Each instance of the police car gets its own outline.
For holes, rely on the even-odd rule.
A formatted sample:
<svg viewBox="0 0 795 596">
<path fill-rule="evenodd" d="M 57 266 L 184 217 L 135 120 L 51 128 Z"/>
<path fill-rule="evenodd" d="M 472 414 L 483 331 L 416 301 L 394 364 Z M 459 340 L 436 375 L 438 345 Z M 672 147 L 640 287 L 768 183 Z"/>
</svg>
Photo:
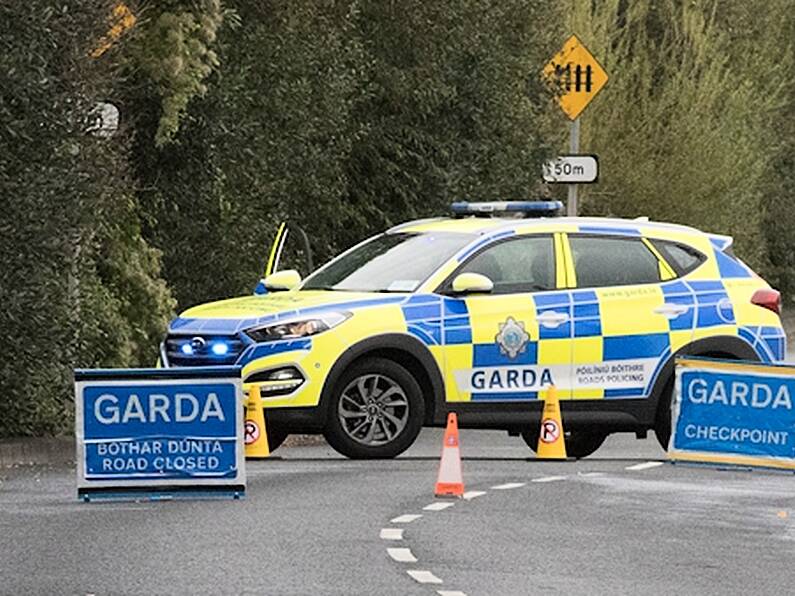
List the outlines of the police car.
<svg viewBox="0 0 795 596">
<path fill-rule="evenodd" d="M 499 429 L 521 435 L 534 449 L 542 406 L 548 387 L 554 384 L 560 397 L 569 456 L 583 457 L 595 451 L 611 432 L 633 432 L 641 438 L 652 428 L 663 446 L 668 442 L 675 356 L 684 354 L 772 362 L 783 360 L 786 340 L 779 316 L 781 296 L 732 253 L 732 238 L 677 225 L 636 220 L 558 217 L 561 205 L 556 202 L 454 203 L 453 216 L 405 223 L 356 245 L 302 280 L 294 270 L 276 272 L 262 280 L 265 293 L 196 306 L 172 321 L 161 349 L 161 364 L 170 367 L 240 364 L 245 388 L 259 385 L 273 448 L 290 433 L 322 433 L 337 451 L 352 458 L 390 458 L 410 447 L 422 426 L 443 426 L 448 412 L 457 412 L 460 427 Z"/>
</svg>

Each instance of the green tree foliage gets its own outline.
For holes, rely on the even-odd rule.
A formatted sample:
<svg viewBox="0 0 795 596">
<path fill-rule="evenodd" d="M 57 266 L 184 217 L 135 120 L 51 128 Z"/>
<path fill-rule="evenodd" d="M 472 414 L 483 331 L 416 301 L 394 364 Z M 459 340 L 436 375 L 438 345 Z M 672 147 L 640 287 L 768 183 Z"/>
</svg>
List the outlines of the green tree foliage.
<svg viewBox="0 0 795 596">
<path fill-rule="evenodd" d="M 208 95 L 191 103 L 186 120 L 173 143 L 154 152 L 143 143 L 136 148 L 138 171 L 142 183 L 141 200 L 150 219 L 149 237 L 164 251 L 165 272 L 182 306 L 239 293 L 250 292 L 262 272 L 267 252 L 279 221 L 288 218 L 312 229 L 313 244 L 321 249 L 329 244 L 333 226 L 344 227 L 346 208 L 340 199 L 346 188 L 345 161 L 356 131 L 348 117 L 358 88 L 363 59 L 361 47 L 352 32 L 357 12 L 347 3 L 231 2 L 226 5 L 236 17 L 220 31 L 218 50 L 221 66 L 211 78 Z"/>
<path fill-rule="evenodd" d="M 157 145 L 161 146 L 173 139 L 179 127 L 180 121 L 190 100 L 207 92 L 206 79 L 218 64 L 217 56 L 212 46 L 215 41 L 217 31 L 223 20 L 220 0 L 201 0 L 194 2 L 181 2 L 177 0 L 146 3 L 142 8 L 145 18 L 133 57 L 133 65 L 140 68 L 155 87 L 161 103 L 161 113 L 154 139 Z"/>
<path fill-rule="evenodd" d="M 470 0 L 455 3 L 415 1 L 364 3 L 359 27 L 372 61 L 367 84 L 356 106 L 356 119 L 362 122 L 364 132 L 350 158 L 348 198 L 357 217 L 344 233 L 347 243 L 374 230 L 415 217 L 443 214 L 453 200 L 527 199 L 537 196 L 542 160 L 549 156 L 554 139 L 552 112 L 539 77 L 540 67 L 552 53 L 559 35 L 554 24 L 561 19 L 556 7 L 545 2 L 509 1 L 494 3 Z"/>
<path fill-rule="evenodd" d="M 446 2 L 225 2 L 225 8 L 236 15 L 235 24 L 222 27 L 217 44 L 220 66 L 209 80 L 208 95 L 191 103 L 182 129 L 172 144 L 154 153 L 144 144 L 137 149 L 142 202 L 152 222 L 148 237 L 164 252 L 165 272 L 182 306 L 250 290 L 262 269 L 270 240 L 282 218 L 300 225 L 308 232 L 317 263 L 388 225 L 413 217 L 444 213 L 453 198 L 528 198 L 537 190 L 541 160 L 550 150 L 552 112 L 539 82 L 538 70 L 556 43 L 553 27 L 542 26 L 558 21 L 556 10 L 542 2 L 512 1 L 496 4 L 473 0 L 457 3 L 454 10 Z"/>
<path fill-rule="evenodd" d="M 159 255 L 140 238 L 131 181 L 127 174 L 124 134 L 103 138 L 86 134 L 91 110 L 97 101 L 112 97 L 115 74 L 112 62 L 89 59 L 91 44 L 106 32 L 111 3 L 53 3 L 43 0 L 0 4 L 0 302 L 0 340 L 6 355 L 0 364 L 0 436 L 68 431 L 72 422 L 72 368 L 79 366 L 124 366 L 153 363 L 158 339 L 174 304 L 159 274 Z"/>
<path fill-rule="evenodd" d="M 763 145 L 760 155 L 765 172 L 759 183 L 763 214 L 761 242 L 765 244 L 770 265 L 764 269 L 765 277 L 775 286 L 784 291 L 788 305 L 795 303 L 795 236 L 792 232 L 795 227 L 795 212 L 791 200 L 795 193 L 795 75 L 795 12 L 790 0 L 770 0 L 762 12 L 754 3 L 721 3 L 716 15 L 722 29 L 726 32 L 733 69 L 743 73 L 747 80 L 765 100 L 759 106 L 762 125 L 765 129 Z"/>
<path fill-rule="evenodd" d="M 651 217 L 658 220 L 678 222 L 735 236 L 737 253 L 754 267 L 767 269 L 770 257 L 765 242 L 765 184 L 770 174 L 771 139 L 782 100 L 786 67 L 771 63 L 770 54 L 758 46 L 741 57 L 732 46 L 733 39 L 720 12 L 727 3 L 710 1 L 692 2 L 668 2 L 607 0 L 599 3 L 570 2 L 570 25 L 605 67 L 611 77 L 605 89 L 583 116 L 582 150 L 600 155 L 600 184 L 585 192 L 584 209 L 588 213 Z M 758 85 L 758 72 L 769 76 L 775 71 L 768 84 Z"/>
</svg>

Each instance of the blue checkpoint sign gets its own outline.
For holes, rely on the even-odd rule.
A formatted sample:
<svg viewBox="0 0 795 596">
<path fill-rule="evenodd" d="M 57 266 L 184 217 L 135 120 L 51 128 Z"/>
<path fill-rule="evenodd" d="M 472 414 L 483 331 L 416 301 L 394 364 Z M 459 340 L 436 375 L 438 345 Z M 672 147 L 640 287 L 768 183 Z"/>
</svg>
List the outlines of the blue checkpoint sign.
<svg viewBox="0 0 795 596">
<path fill-rule="evenodd" d="M 744 362 L 692 358 L 677 359 L 675 398 L 672 423 L 672 435 L 668 450 L 669 460 L 767 467 L 795 471 L 795 410 L 792 405 L 795 394 L 795 367 Z"/>
<path fill-rule="evenodd" d="M 177 369 L 107 369 L 75 371 L 75 386 L 78 496 L 87 500 L 135 495 L 243 496 L 245 489 L 245 458 L 243 436 L 243 403 L 240 367 L 222 367 Z"/>
</svg>

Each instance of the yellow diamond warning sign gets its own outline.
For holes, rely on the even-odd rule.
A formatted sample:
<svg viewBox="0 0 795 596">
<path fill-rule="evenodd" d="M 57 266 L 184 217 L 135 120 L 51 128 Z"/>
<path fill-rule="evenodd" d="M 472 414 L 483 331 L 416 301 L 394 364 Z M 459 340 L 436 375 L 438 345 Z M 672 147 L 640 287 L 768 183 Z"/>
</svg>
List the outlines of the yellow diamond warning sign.
<svg viewBox="0 0 795 596">
<path fill-rule="evenodd" d="M 558 95 L 557 100 L 561 108 L 570 120 L 575 120 L 606 83 L 609 76 L 594 57 L 574 34 L 565 43 L 562 48 L 546 65 L 543 70 L 543 76 L 554 89 Z"/>
</svg>

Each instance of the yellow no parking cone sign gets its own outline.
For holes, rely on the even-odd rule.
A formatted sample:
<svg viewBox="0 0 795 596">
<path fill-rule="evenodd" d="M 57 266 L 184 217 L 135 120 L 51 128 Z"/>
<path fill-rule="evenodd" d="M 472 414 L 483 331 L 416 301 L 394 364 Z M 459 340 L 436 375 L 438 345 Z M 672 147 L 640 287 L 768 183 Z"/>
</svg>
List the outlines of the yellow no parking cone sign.
<svg viewBox="0 0 795 596">
<path fill-rule="evenodd" d="M 259 386 L 252 383 L 249 393 L 248 400 L 246 406 L 246 416 L 244 428 L 245 435 L 245 455 L 247 459 L 258 459 L 267 458 L 270 454 L 263 408 L 262 406 Z"/>
<path fill-rule="evenodd" d="M 567 459 L 559 400 L 555 386 L 551 385 L 548 389 L 543 411 L 536 454 L 539 459 Z"/>
</svg>

